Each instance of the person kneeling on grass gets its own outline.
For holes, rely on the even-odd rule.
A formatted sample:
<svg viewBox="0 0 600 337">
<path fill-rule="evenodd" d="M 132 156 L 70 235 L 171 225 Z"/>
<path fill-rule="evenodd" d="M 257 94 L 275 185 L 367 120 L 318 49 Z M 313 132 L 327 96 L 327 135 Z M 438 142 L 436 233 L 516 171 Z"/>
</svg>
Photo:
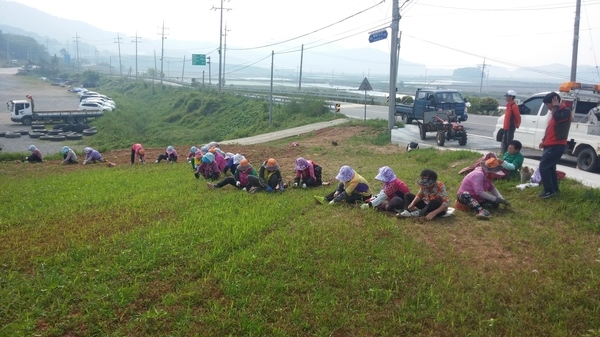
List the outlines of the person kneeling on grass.
<svg viewBox="0 0 600 337">
<path fill-rule="evenodd" d="M 174 148 L 173 146 L 168 146 L 165 153 L 158 156 L 157 161 L 156 159 L 155 163 L 159 163 L 163 160 L 167 160 L 169 163 L 173 163 L 177 162 L 177 158 L 178 158 L 177 152 Z"/>
<path fill-rule="evenodd" d="M 436 172 L 430 169 L 423 169 L 420 174 L 420 179 L 416 181 L 420 188 L 418 194 L 406 193 L 404 200 L 406 205 L 405 210 L 401 213 L 396 214 L 397 218 L 412 217 L 416 217 L 425 216 L 427 220 L 431 220 L 437 217 L 441 217 L 445 215 L 448 209 L 449 203 L 449 197 L 444 183 L 437 180 L 438 177 Z"/>
<path fill-rule="evenodd" d="M 31 163 L 34 162 L 43 162 L 43 156 L 40 150 L 34 145 L 30 145 L 27 150 L 32 154 L 22 160 L 23 162 L 26 161 Z"/>
<path fill-rule="evenodd" d="M 310 160 L 301 157 L 296 159 L 295 168 L 296 175 L 294 180 L 293 187 L 301 187 L 303 188 L 321 186 L 322 184 L 322 168 L 311 160 Z"/>
<path fill-rule="evenodd" d="M 196 170 L 195 176 L 198 180 L 201 174 L 205 179 L 210 180 L 218 180 L 220 176 L 220 171 L 217 164 L 214 159 L 215 159 L 214 154 L 210 153 L 206 153 L 201 159 L 201 163 Z"/>
<path fill-rule="evenodd" d="M 384 166 L 379 169 L 375 179 L 384 182 L 381 191 L 375 196 L 369 199 L 367 203 L 361 205 L 361 209 L 366 209 L 373 207 L 378 210 L 398 213 L 404 207 L 404 198 L 406 194 L 410 193 L 410 190 L 406 183 L 399 179 L 391 168 L 387 166 Z"/>
<path fill-rule="evenodd" d="M 210 190 L 217 188 L 221 188 L 228 184 L 233 186 L 244 191 L 248 191 L 251 186 L 249 182 L 249 176 L 257 177 L 257 172 L 248 161 L 247 159 L 243 158 L 239 163 L 235 172 L 233 176 L 227 177 L 218 183 L 214 184 L 209 182 L 207 184 Z"/>
<path fill-rule="evenodd" d="M 503 179 L 517 180 L 520 179 L 520 171 L 524 162 L 524 158 L 520 151 L 522 147 L 522 143 L 517 140 L 513 140 L 508 143 L 507 153 L 506 151 L 498 162 L 502 165 L 505 175 Z"/>
<path fill-rule="evenodd" d="M 64 160 L 60 163 L 63 164 L 77 164 L 78 162 L 76 153 L 69 147 L 68 146 L 64 146 L 61 151 Z"/>
<path fill-rule="evenodd" d="M 248 192 L 252 193 L 264 190 L 268 192 L 272 192 L 278 190 L 282 192 L 285 191 L 285 188 L 278 163 L 274 158 L 269 158 L 267 161 L 263 162 L 260 168 L 257 176 L 248 176 L 248 181 L 251 187 Z"/>
<path fill-rule="evenodd" d="M 341 167 L 336 177 L 339 182 L 336 190 L 325 196 L 326 197 L 315 196 L 315 199 L 319 202 L 323 204 L 327 203 L 331 205 L 338 203 L 345 202 L 349 204 L 360 203 L 366 202 L 372 196 L 369 185 L 366 180 L 349 166 L 346 165 Z"/>
<path fill-rule="evenodd" d="M 85 154 L 86 152 L 86 157 L 83 163 L 83 165 L 85 165 L 91 163 L 96 164 L 94 163 L 101 162 L 105 162 L 105 160 L 100 153 L 96 150 L 90 147 L 86 147 L 84 150 Z"/>
<path fill-rule="evenodd" d="M 497 208 L 501 203 L 510 207 L 510 203 L 504 199 L 493 183 L 493 179 L 496 179 L 504 177 L 503 167 L 497 158 L 491 158 L 483 162 L 480 166 L 464 177 L 457 194 L 456 208 L 463 210 L 472 209 L 476 214 L 476 219 L 488 220 L 492 217 L 489 211 L 483 208 L 482 203 L 489 203 L 492 207 Z"/>
</svg>

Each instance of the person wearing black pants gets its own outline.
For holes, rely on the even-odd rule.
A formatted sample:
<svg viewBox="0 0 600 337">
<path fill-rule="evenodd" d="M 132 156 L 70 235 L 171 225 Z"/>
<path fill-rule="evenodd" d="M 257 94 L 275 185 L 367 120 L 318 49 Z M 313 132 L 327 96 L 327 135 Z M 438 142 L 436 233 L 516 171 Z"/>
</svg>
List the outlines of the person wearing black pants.
<svg viewBox="0 0 600 337">
<path fill-rule="evenodd" d="M 253 193 L 263 189 L 268 192 L 272 192 L 278 189 L 283 192 L 285 190 L 279 166 L 274 158 L 270 158 L 262 164 L 260 169 L 258 177 L 254 176 L 248 176 L 248 181 L 251 187 Z"/>
</svg>

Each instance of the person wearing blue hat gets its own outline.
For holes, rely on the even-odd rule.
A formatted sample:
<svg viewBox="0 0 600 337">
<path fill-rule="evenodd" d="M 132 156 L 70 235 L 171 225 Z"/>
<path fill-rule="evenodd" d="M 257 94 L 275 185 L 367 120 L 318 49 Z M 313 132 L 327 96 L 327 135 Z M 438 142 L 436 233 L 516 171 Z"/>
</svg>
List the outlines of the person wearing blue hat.
<svg viewBox="0 0 600 337">
<path fill-rule="evenodd" d="M 202 175 L 205 179 L 210 180 L 218 180 L 220 176 L 220 171 L 218 165 L 215 161 L 215 155 L 209 152 L 202 156 L 201 163 L 197 168 L 194 176 L 198 179 Z"/>
<path fill-rule="evenodd" d="M 43 156 L 40 150 L 34 145 L 30 145 L 27 150 L 32 154 L 27 157 L 26 157 L 21 161 L 34 162 L 43 162 Z"/>
<path fill-rule="evenodd" d="M 177 152 L 174 148 L 173 146 L 168 146 L 165 153 L 158 156 L 157 161 L 156 159 L 155 163 L 159 163 L 163 160 L 167 160 L 170 163 L 176 163 L 178 157 Z"/>
<path fill-rule="evenodd" d="M 61 164 L 77 164 L 78 162 L 76 153 L 69 147 L 68 146 L 64 146 L 61 151 L 61 152 L 63 156 L 63 160 Z"/>
</svg>

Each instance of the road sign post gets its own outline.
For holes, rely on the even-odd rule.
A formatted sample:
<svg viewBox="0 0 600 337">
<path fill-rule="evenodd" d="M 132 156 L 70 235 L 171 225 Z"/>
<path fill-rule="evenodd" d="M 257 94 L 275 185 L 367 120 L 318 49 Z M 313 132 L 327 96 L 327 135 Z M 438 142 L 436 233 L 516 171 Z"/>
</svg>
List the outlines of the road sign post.
<svg viewBox="0 0 600 337">
<path fill-rule="evenodd" d="M 192 65 L 206 65 L 206 55 L 204 54 L 192 54 Z"/>
</svg>

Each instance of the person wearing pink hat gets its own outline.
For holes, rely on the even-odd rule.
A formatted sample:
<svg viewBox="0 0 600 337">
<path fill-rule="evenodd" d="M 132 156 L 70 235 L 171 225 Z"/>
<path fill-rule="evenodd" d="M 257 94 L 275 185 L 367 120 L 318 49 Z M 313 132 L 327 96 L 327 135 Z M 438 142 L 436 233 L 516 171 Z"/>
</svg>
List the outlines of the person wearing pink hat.
<svg viewBox="0 0 600 337">
<path fill-rule="evenodd" d="M 337 188 L 332 192 L 324 197 L 315 196 L 315 199 L 319 202 L 323 204 L 327 203 L 331 205 L 343 202 L 350 204 L 366 202 L 372 195 L 367 181 L 360 175 L 353 170 L 350 166 L 344 165 L 340 169 L 335 179 L 339 181 Z"/>
<path fill-rule="evenodd" d="M 168 146 L 165 153 L 158 156 L 157 161 L 156 159 L 155 163 L 159 163 L 163 160 L 167 160 L 170 163 L 176 163 L 177 161 L 178 156 L 177 152 L 174 148 L 173 146 Z"/>
<path fill-rule="evenodd" d="M 482 204 L 487 204 L 495 208 L 502 204 L 510 206 L 509 202 L 505 200 L 493 183 L 493 179 L 501 178 L 505 176 L 502 165 L 497 158 L 489 158 L 481 163 L 481 165 L 464 177 L 457 193 L 457 209 L 466 210 L 470 209 L 474 211 L 477 219 L 486 220 L 490 219 L 492 216 L 490 212 L 483 208 Z"/>
<path fill-rule="evenodd" d="M 295 171 L 296 173 L 293 185 L 293 187 L 301 187 L 303 188 L 321 186 L 322 184 L 322 168 L 311 160 L 300 157 L 296 159 L 295 166 Z"/>
<path fill-rule="evenodd" d="M 131 165 L 135 164 L 135 160 L 136 154 L 139 158 L 139 161 L 143 164 L 145 164 L 145 150 L 141 144 L 137 143 L 131 146 Z"/>
<path fill-rule="evenodd" d="M 378 210 L 399 213 L 403 208 L 405 195 L 411 192 L 406 183 L 399 179 L 391 168 L 387 166 L 384 166 L 379 169 L 375 179 L 384 183 L 379 194 L 367 200 L 367 202 L 361 205 L 361 209 L 367 209 L 372 207 Z"/>
</svg>

